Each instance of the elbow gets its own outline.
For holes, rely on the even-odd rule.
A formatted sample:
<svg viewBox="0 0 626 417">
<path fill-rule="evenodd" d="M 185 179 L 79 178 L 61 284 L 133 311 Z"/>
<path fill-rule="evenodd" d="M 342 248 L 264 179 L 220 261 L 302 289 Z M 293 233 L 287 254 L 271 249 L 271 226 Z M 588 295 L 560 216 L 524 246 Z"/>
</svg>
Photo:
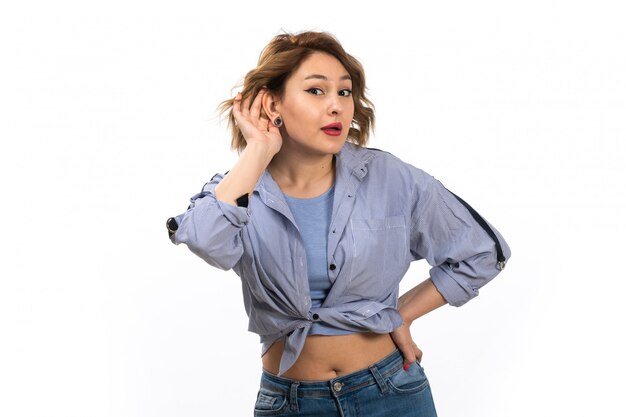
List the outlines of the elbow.
<svg viewBox="0 0 626 417">
<path fill-rule="evenodd" d="M 185 243 L 190 250 L 209 264 L 223 270 L 229 270 L 237 263 L 243 254 L 243 244 L 241 236 L 243 232 L 243 228 L 249 219 L 245 209 L 241 212 L 235 208 L 219 202 L 212 198 L 207 197 L 197 201 L 195 207 L 189 209 L 183 218 L 175 235 L 175 240 L 180 243 Z"/>
<path fill-rule="evenodd" d="M 190 251 L 202 259 L 210 265 L 223 270 L 229 270 L 237 263 L 243 254 L 243 245 L 239 233 L 232 234 L 233 230 L 220 229 L 216 226 L 212 230 L 198 229 L 184 222 L 177 234 L 177 240 L 182 243 L 186 244 Z"/>
<path fill-rule="evenodd" d="M 209 239 L 202 241 L 194 240 L 187 243 L 187 245 L 190 251 L 212 266 L 224 270 L 229 270 L 235 266 L 243 254 L 243 249 L 241 245 L 236 243 L 236 237 L 233 242 L 229 244 L 225 242 L 215 239 L 211 240 Z"/>
<path fill-rule="evenodd" d="M 173 218 L 168 219 L 167 226 L 170 240 L 176 245 L 183 243 L 195 254 L 212 266 L 225 270 L 229 270 L 235 266 L 243 254 L 242 230 L 250 219 L 249 209 L 230 205 L 216 199 L 212 189 L 221 177 L 216 180 L 217 174 L 209 183 L 205 184 L 202 191 L 191 198 L 191 203 L 185 213 Z"/>
<path fill-rule="evenodd" d="M 191 251 L 202 259 L 207 263 L 212 266 L 225 271 L 232 269 L 236 265 L 238 261 L 241 257 L 241 254 L 233 253 L 226 254 L 214 253 L 209 252 L 203 249 L 194 248 L 190 247 Z"/>
<path fill-rule="evenodd" d="M 450 305 L 458 307 L 463 305 L 479 295 L 479 290 L 497 276 L 502 271 L 498 267 L 498 262 L 496 250 L 488 251 L 476 255 L 469 259 L 459 262 L 446 262 L 432 269 L 431 270 L 431 279 L 441 294 Z M 511 255 L 509 250 L 506 255 Z"/>
<path fill-rule="evenodd" d="M 479 294 L 478 288 L 473 286 L 471 282 L 454 270 L 451 264 L 444 264 L 431 269 L 430 274 L 431 279 L 437 290 L 442 295 L 446 302 L 452 306 L 458 307 L 463 305 Z"/>
<path fill-rule="evenodd" d="M 509 246 L 506 241 L 502 238 L 502 236 L 498 234 L 499 241 L 501 248 L 502 254 L 505 260 L 501 263 L 499 263 L 499 271 L 502 271 L 511 257 L 511 250 Z"/>
</svg>

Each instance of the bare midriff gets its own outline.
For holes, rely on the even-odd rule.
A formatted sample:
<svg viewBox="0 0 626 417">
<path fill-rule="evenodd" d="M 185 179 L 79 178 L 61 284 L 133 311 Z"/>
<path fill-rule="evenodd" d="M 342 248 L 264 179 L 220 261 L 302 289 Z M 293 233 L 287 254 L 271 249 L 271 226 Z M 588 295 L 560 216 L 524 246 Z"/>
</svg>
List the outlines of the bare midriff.
<svg viewBox="0 0 626 417">
<path fill-rule="evenodd" d="M 325 381 L 363 369 L 377 362 L 392 353 L 396 348 L 395 344 L 389 334 L 361 333 L 356 334 L 329 336 L 313 335 L 307 337 L 302 352 L 295 363 L 282 377 L 303 381 Z M 280 340 L 274 343 L 262 357 L 262 361 L 264 370 L 274 375 L 278 373 L 284 343 Z"/>
</svg>

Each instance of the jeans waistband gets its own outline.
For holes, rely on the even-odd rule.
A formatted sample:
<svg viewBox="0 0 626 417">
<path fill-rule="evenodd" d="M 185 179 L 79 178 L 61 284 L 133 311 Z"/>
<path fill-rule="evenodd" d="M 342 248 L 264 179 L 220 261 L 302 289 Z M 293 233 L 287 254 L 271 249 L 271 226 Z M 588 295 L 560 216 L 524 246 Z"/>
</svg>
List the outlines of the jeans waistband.
<svg viewBox="0 0 626 417">
<path fill-rule="evenodd" d="M 290 396 L 305 397 L 323 397 L 340 396 L 361 388 L 378 383 L 382 390 L 386 390 L 386 385 L 384 381 L 387 377 L 400 370 L 403 365 L 403 356 L 398 349 L 379 361 L 368 367 L 339 377 L 324 381 L 302 381 L 281 377 L 271 374 L 266 371 L 262 371 L 261 383 L 261 387 L 270 391 Z"/>
</svg>

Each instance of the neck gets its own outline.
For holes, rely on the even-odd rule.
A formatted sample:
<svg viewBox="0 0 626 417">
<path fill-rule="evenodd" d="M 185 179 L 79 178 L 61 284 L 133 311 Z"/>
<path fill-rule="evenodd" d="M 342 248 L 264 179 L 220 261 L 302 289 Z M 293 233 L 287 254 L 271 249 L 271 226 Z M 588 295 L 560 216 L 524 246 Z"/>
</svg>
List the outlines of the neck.
<svg viewBox="0 0 626 417">
<path fill-rule="evenodd" d="M 281 151 L 274 156 L 268 167 L 268 171 L 279 186 L 284 192 L 293 196 L 302 195 L 317 195 L 322 193 L 329 188 L 334 183 L 335 171 L 334 154 L 324 154 L 314 155 L 295 152 L 290 152 L 285 149 L 281 149 Z"/>
</svg>

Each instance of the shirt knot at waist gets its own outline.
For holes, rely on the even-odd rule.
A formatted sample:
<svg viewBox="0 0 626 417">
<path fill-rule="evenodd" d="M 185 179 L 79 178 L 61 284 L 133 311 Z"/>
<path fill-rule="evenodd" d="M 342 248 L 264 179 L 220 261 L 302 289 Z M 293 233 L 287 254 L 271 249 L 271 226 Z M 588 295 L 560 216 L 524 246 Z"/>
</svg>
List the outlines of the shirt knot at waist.
<svg viewBox="0 0 626 417">
<path fill-rule="evenodd" d="M 297 327 L 285 337 L 283 351 L 279 367 L 278 377 L 282 375 L 294 365 L 303 349 L 306 338 L 310 332 L 312 322 L 322 321 L 338 329 L 359 332 L 370 331 L 376 333 L 388 333 L 403 324 L 403 320 L 396 309 L 382 303 L 374 302 L 359 303 L 357 310 L 345 309 L 345 305 L 337 307 L 326 307 L 312 308 L 305 319 L 297 318 Z M 272 342 L 278 339 L 283 335 L 279 335 Z M 270 343 L 264 343 L 269 347 Z"/>
</svg>

